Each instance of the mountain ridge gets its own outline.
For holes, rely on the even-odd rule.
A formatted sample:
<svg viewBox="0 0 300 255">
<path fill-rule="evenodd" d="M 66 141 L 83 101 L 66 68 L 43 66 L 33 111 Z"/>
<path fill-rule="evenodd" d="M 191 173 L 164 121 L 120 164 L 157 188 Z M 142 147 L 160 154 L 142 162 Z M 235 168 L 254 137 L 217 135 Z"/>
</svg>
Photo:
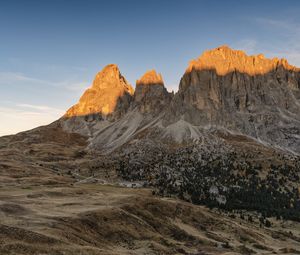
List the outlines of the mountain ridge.
<svg viewBox="0 0 300 255">
<path fill-rule="evenodd" d="M 190 72 L 193 68 L 198 70 L 205 69 L 215 69 L 218 75 L 224 75 L 230 72 L 237 71 L 242 73 L 246 73 L 250 75 L 263 74 L 273 70 L 281 66 L 288 70 L 300 72 L 300 69 L 294 66 L 289 64 L 287 60 L 283 58 L 282 59 L 274 58 L 266 58 L 263 54 L 251 55 L 247 55 L 244 51 L 231 49 L 228 45 L 223 45 L 221 46 L 211 50 L 204 51 L 202 55 L 195 60 L 190 61 L 188 68 L 187 67 L 186 72 Z"/>
<path fill-rule="evenodd" d="M 100 113 L 104 115 L 107 115 L 113 112 L 117 106 L 118 100 L 122 97 L 127 97 L 127 102 L 129 96 L 133 95 L 134 91 L 132 87 L 121 74 L 119 69 L 117 65 L 113 64 L 109 64 L 101 71 L 97 73 L 93 82 L 92 86 L 84 92 L 77 104 L 73 106 L 68 110 L 64 116 L 68 117 L 84 115 Z"/>
<path fill-rule="evenodd" d="M 111 157 L 115 163 L 116 171 L 124 180 L 144 182 L 144 186 L 155 187 L 159 195 L 166 196 L 176 196 L 192 203 L 237 210 L 243 208 L 260 211 L 272 216 L 283 215 L 287 218 L 300 218 L 296 208 L 300 208 L 300 200 L 296 191 L 298 186 L 300 162 L 300 78 L 298 69 L 286 64 L 276 65 L 281 62 L 264 59 L 260 60 L 275 68 L 265 73 L 248 73 L 235 70 L 223 58 L 221 52 L 225 50 L 229 56 L 234 55 L 232 59 L 242 55 L 250 65 L 252 72 L 254 66 L 260 70 L 260 65 L 254 65 L 252 61 L 259 57 L 247 56 L 242 52 L 222 47 L 209 52 L 216 56 L 217 62 L 221 61 L 221 70 L 231 70 L 220 75 L 213 68 L 193 68 L 183 74 L 177 94 L 169 94 L 162 84 L 143 85 L 145 90 L 136 89 L 129 106 L 117 119 L 104 119 L 76 117 L 62 120 L 61 125 L 66 132 L 75 132 L 88 136 L 87 151 Z M 209 192 L 213 185 L 221 192 L 213 195 Z M 138 92 L 141 96 L 141 101 L 135 99 Z M 294 201 L 287 206 L 284 201 Z"/>
<path fill-rule="evenodd" d="M 93 112 L 92 118 L 85 116 L 89 123 L 80 120 L 74 114 L 76 125 L 64 125 L 67 129 L 84 134 L 89 133 L 90 140 L 94 140 L 93 147 L 98 147 L 96 140 L 108 140 L 100 135 L 108 131 L 101 132 L 102 128 L 113 127 L 114 132 L 119 133 L 117 139 L 122 138 L 125 144 L 147 126 L 148 130 L 155 129 L 158 137 L 182 142 L 187 139 L 200 139 L 202 129 L 224 130 L 249 136 L 258 141 L 296 153 L 300 153 L 300 131 L 298 127 L 300 106 L 300 81 L 299 68 L 289 65 L 285 59 L 267 59 L 260 54 L 255 56 L 248 56 L 243 51 L 233 50 L 226 46 L 222 46 L 212 50 L 206 51 L 196 60 L 192 61 L 182 76 L 177 93 L 173 94 L 167 91 L 161 75 L 152 70 L 145 73 L 136 83 L 136 89 L 126 89 L 127 83 L 122 88 L 126 93 L 125 100 L 119 92 L 115 93 L 114 87 L 106 92 L 115 95 L 112 99 L 114 103 L 110 100 L 111 105 L 109 114 L 100 110 Z M 123 77 L 116 65 L 111 65 L 118 69 L 115 82 L 122 85 Z M 110 145 L 106 145 L 101 142 L 103 149 L 107 149 Z M 75 123 L 67 118 L 66 123 Z M 107 119 L 100 124 L 99 119 Z M 101 96 L 98 102 L 102 106 Z M 116 127 L 120 125 L 121 131 Z M 102 100 L 107 100 L 107 95 Z M 130 122 L 135 128 L 130 127 Z M 79 128 L 75 127 L 79 123 Z M 282 122 L 282 126 L 277 127 Z M 86 132 L 81 130 L 91 130 Z M 90 134 L 100 134 L 95 136 Z"/>
<path fill-rule="evenodd" d="M 295 66 L 289 64 L 285 58 L 279 59 L 275 57 L 271 59 L 267 58 L 262 54 L 254 55 L 247 55 L 244 51 L 231 49 L 228 45 L 223 45 L 213 49 L 205 51 L 196 59 L 190 61 L 182 78 L 187 74 L 191 73 L 193 70 L 202 71 L 213 71 L 218 75 L 224 76 L 226 74 L 238 72 L 247 74 L 251 76 L 267 74 L 269 72 L 276 71 L 284 72 L 284 70 L 299 73 L 300 69 Z M 86 95 L 98 86 L 101 85 L 101 78 L 115 77 L 113 82 L 111 82 L 112 88 L 115 83 L 118 83 L 117 78 L 119 78 L 119 83 L 123 83 L 124 91 L 133 96 L 135 91 L 133 87 L 129 84 L 121 73 L 118 66 L 115 64 L 110 64 L 106 66 L 97 74 L 91 87 L 85 91 L 78 103 L 72 107 L 66 112 L 65 117 L 69 117 L 79 115 L 84 115 L 103 112 L 106 115 L 113 112 L 115 106 L 110 105 L 100 109 L 101 108 L 91 110 L 85 109 L 81 109 L 82 113 L 78 108 L 77 112 L 73 109 L 79 107 L 80 101 L 85 101 L 84 98 L 88 98 L 87 100 L 92 100 L 93 98 Z M 155 70 L 149 70 L 138 80 L 136 82 L 136 88 L 141 85 L 152 84 L 164 85 L 164 84 L 161 74 L 157 74 Z M 289 78 L 291 80 L 295 78 L 292 74 Z M 116 96 L 121 97 L 122 91 Z M 97 102 L 101 104 L 101 99 Z M 180 81 L 179 88 L 180 90 L 181 83 Z M 300 86 L 298 80 L 298 88 Z M 115 91 L 111 91 L 112 95 Z"/>
<path fill-rule="evenodd" d="M 165 88 L 162 76 L 153 71 L 148 72 L 139 79 L 135 91 L 127 82 L 116 65 L 109 65 L 96 75 L 94 82 L 75 106 L 71 107 L 64 116 L 51 124 L 9 136 L 0 137 L 0 189 L 1 193 L 0 214 L 5 224 L 0 224 L 0 253 L 21 253 L 28 254 L 49 252 L 71 254 L 194 254 L 292 254 L 299 253 L 300 191 L 299 187 L 300 177 L 300 111 L 299 72 L 293 68 L 286 69 L 281 65 L 266 73 L 253 75 L 233 70 L 220 54 L 215 58 L 223 61 L 219 70 L 231 70 L 221 75 L 214 69 L 193 68 L 183 74 L 177 94 L 169 93 Z M 242 54 L 232 50 L 227 54 Z"/>
</svg>

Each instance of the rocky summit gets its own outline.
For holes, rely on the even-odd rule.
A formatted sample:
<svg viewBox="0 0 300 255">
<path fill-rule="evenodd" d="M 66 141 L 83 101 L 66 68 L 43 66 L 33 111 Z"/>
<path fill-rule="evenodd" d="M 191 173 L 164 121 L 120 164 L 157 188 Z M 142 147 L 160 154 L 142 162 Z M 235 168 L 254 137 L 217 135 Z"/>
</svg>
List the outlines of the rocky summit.
<svg viewBox="0 0 300 255">
<path fill-rule="evenodd" d="M 97 75 L 91 88 L 86 91 L 77 104 L 67 111 L 64 120 L 81 117 L 80 127 L 75 129 L 73 124 L 65 126 L 67 131 L 74 130 L 83 134 L 87 134 L 86 129 L 80 128 L 88 123 L 89 134 L 93 133 L 91 143 L 94 147 L 115 149 L 119 146 L 128 142 L 141 132 L 148 130 L 149 135 L 153 134 L 151 129 L 155 129 L 155 136 L 172 140 L 180 143 L 191 140 L 199 139 L 203 134 L 203 129 L 210 132 L 217 131 L 226 131 L 240 135 L 245 135 L 262 144 L 267 144 L 272 147 L 296 153 L 300 153 L 300 103 L 300 82 L 299 69 L 289 64 L 283 59 L 267 59 L 262 54 L 255 56 L 248 56 L 243 51 L 233 50 L 226 46 L 222 46 L 215 49 L 204 52 L 198 59 L 191 61 L 180 82 L 178 92 L 174 95 L 166 90 L 162 77 L 153 70 L 145 73 L 136 83 L 135 92 L 121 74 L 116 65 L 110 65 L 106 67 Z M 116 138 L 107 143 L 103 141 L 101 127 L 111 129 L 116 133 L 122 130 Z M 115 116 L 102 125 L 99 121 L 91 122 L 91 116 L 98 114 L 105 116 Z M 121 125 L 120 129 L 115 125 Z M 97 140 L 102 140 L 98 144 Z"/>
<path fill-rule="evenodd" d="M 155 70 L 152 70 L 145 73 L 136 83 L 136 89 L 134 95 L 134 105 L 138 107 L 140 112 L 145 113 L 159 114 L 170 102 L 172 98 L 172 94 L 168 92 L 164 85 L 163 79 L 161 74 L 157 74 Z"/>
<path fill-rule="evenodd" d="M 278 68 L 284 68 L 285 70 L 298 72 L 300 69 L 296 67 L 289 64 L 286 59 L 281 59 L 275 58 L 271 59 L 265 58 L 263 54 L 252 56 L 248 56 L 244 51 L 238 50 L 234 50 L 227 46 L 228 45 L 224 45 L 217 48 L 210 50 L 204 52 L 198 59 L 190 61 L 189 65 L 186 72 L 190 73 L 193 69 L 198 70 L 214 70 L 219 75 L 225 75 L 231 72 L 237 71 L 238 72 L 247 74 L 252 76 L 257 75 L 263 75 L 267 73 L 275 70 Z"/>
<path fill-rule="evenodd" d="M 148 71 L 138 79 L 134 90 L 114 64 L 109 65 L 97 74 L 91 87 L 85 91 L 78 103 L 73 106 L 58 120 L 48 125 L 14 135 L 0 138 L 0 254 L 109 254 L 289 254 L 299 254 L 300 226 L 300 70 L 283 59 L 267 59 L 263 55 L 249 56 L 242 51 L 231 49 L 226 45 L 205 52 L 197 59 L 190 62 L 180 81 L 178 92 L 174 94 L 167 91 L 162 76 L 154 70 Z"/>
<path fill-rule="evenodd" d="M 132 87 L 121 74 L 117 65 L 111 64 L 105 67 L 102 71 L 97 74 L 95 78 L 91 87 L 87 90 L 84 93 L 77 104 L 72 107 L 66 112 L 65 117 L 68 118 L 78 116 L 84 116 L 96 114 L 107 115 L 111 114 L 116 111 L 120 103 L 125 110 L 128 107 L 130 99 L 134 91 Z"/>
<path fill-rule="evenodd" d="M 205 52 L 198 59 L 191 62 L 181 80 L 178 92 L 174 98 L 167 116 L 170 124 L 182 119 L 195 126 L 205 127 L 211 129 L 225 129 L 232 132 L 249 136 L 261 142 L 298 153 L 300 152 L 300 142 L 299 138 L 300 130 L 299 122 L 300 118 L 299 112 L 300 88 L 300 82 L 299 69 L 288 64 L 286 60 L 272 59 L 265 59 L 262 54 L 255 56 L 247 56 L 244 52 L 230 49 L 226 45 L 218 48 Z"/>
</svg>

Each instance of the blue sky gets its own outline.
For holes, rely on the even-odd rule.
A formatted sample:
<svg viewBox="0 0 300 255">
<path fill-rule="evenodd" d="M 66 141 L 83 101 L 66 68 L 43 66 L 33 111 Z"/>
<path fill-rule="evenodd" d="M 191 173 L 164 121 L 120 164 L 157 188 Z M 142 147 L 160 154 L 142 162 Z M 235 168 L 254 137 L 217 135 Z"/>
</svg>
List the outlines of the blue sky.
<svg viewBox="0 0 300 255">
<path fill-rule="evenodd" d="M 28 1 L 2 0 L 0 6 L 0 136 L 13 133 L 49 123 L 62 115 L 64 111 L 77 101 L 84 90 L 89 87 L 96 73 L 109 63 L 118 64 L 122 73 L 134 87 L 136 80 L 146 71 L 154 68 L 163 75 L 167 88 L 177 90 L 180 78 L 191 59 L 196 58 L 205 50 L 226 44 L 233 48 L 245 50 L 249 54 L 263 53 L 269 57 L 286 57 L 292 64 L 300 66 L 300 1 L 243 1 L 159 0 L 138 1 L 130 0 L 99 1 L 90 0 L 74 1 L 44 0 Z"/>
</svg>

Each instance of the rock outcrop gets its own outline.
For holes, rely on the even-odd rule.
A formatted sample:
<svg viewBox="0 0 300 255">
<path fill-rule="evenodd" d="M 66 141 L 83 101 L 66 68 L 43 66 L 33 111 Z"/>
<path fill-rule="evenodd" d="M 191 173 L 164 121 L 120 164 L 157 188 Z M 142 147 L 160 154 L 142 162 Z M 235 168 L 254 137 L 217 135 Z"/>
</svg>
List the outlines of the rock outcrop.
<svg viewBox="0 0 300 255">
<path fill-rule="evenodd" d="M 83 120 L 67 121 L 65 126 L 70 131 L 90 135 L 93 147 L 114 149 L 133 139 L 141 133 L 169 141 L 175 141 L 179 143 L 198 140 L 205 136 L 204 129 L 210 132 L 220 130 L 250 137 L 262 143 L 294 152 L 300 153 L 300 69 L 293 66 L 283 59 L 267 59 L 263 55 L 251 56 L 246 55 L 243 51 L 233 50 L 225 45 L 215 49 L 204 52 L 198 59 L 191 61 L 180 82 L 179 91 L 174 95 L 168 92 L 164 86 L 162 76 L 153 70 L 145 73 L 136 83 L 135 93 L 122 75 L 116 65 L 110 65 L 104 68 L 96 77 L 92 87 L 85 92 L 78 104 L 74 106 L 66 113 L 65 118 L 77 116 L 88 116 Z"/>
<path fill-rule="evenodd" d="M 120 112 L 124 113 L 128 108 L 130 104 L 134 91 L 132 87 L 121 74 L 118 66 L 114 64 L 111 64 L 106 66 L 103 70 L 98 73 L 95 78 L 91 87 L 87 90 L 85 92 L 80 99 L 79 102 L 68 110 L 64 117 L 70 118 L 71 117 L 84 116 L 96 114 L 99 114 L 103 116 L 107 116 L 117 112 L 120 113 Z"/>
<path fill-rule="evenodd" d="M 198 59 L 190 61 L 190 63 L 186 71 L 187 72 L 191 72 L 193 69 L 198 70 L 215 70 L 218 75 L 225 75 L 229 73 L 234 71 L 247 74 L 252 76 L 257 75 L 263 75 L 280 67 L 280 66 L 289 71 L 299 71 L 300 69 L 296 67 L 289 64 L 286 59 L 281 59 L 275 58 L 271 59 L 265 58 L 263 54 L 256 55 L 252 56 L 248 56 L 244 51 L 238 50 L 234 50 L 225 45 L 224 45 L 217 48 L 210 50 L 204 52 Z"/>
<path fill-rule="evenodd" d="M 227 129 L 231 131 L 241 133 L 271 144 L 300 151 L 300 142 L 299 138 L 300 132 L 300 81 L 299 69 L 288 64 L 286 60 L 272 59 L 266 59 L 262 55 L 254 56 L 248 56 L 242 51 L 233 50 L 226 46 L 223 46 L 206 52 L 198 59 L 191 62 L 181 80 L 179 90 L 171 105 L 165 126 L 182 119 L 193 125 L 217 129 Z"/>
<path fill-rule="evenodd" d="M 152 70 L 145 73 L 136 83 L 136 89 L 134 95 L 134 107 L 137 106 L 140 112 L 145 113 L 149 113 L 156 114 L 163 111 L 170 102 L 172 98 L 172 94 L 167 91 L 164 85 L 163 79 L 161 74 L 157 74 L 155 70 Z"/>
</svg>

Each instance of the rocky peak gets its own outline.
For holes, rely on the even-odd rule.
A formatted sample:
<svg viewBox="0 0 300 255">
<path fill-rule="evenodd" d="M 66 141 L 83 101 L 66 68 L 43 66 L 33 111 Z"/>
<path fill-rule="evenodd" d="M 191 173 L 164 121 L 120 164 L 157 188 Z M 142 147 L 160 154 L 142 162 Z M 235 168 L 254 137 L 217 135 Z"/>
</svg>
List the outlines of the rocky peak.
<svg viewBox="0 0 300 255">
<path fill-rule="evenodd" d="M 230 49 L 227 45 L 204 52 L 198 59 L 191 61 L 180 82 L 179 90 L 170 106 L 170 111 L 167 115 L 172 122 L 183 120 L 198 126 L 224 128 L 231 131 L 245 134 L 269 143 L 277 143 L 284 147 L 294 148 L 300 148 L 300 139 L 296 138 L 291 142 L 291 137 L 298 137 L 300 116 L 300 69 L 288 64 L 287 60 L 275 58 L 271 59 L 265 58 L 262 54 L 255 56 L 248 56 L 243 51 Z M 288 122 L 290 127 L 290 138 L 281 135 L 286 132 L 284 124 Z"/>
<path fill-rule="evenodd" d="M 155 70 L 149 70 L 151 71 L 147 71 L 140 79 L 136 81 L 136 85 L 138 86 L 143 85 L 160 85 L 164 86 L 164 84 L 163 79 L 161 74 L 157 74 Z"/>
<path fill-rule="evenodd" d="M 155 72 L 155 70 L 150 70 L 145 73 L 136 83 L 136 88 L 134 96 L 134 102 L 135 106 L 138 106 L 140 111 L 144 113 L 156 113 L 162 110 L 170 101 L 173 95 L 169 93 L 164 86 L 162 75 Z"/>
<path fill-rule="evenodd" d="M 117 110 L 122 108 L 122 111 L 126 110 L 129 106 L 134 91 L 132 87 L 121 74 L 118 66 L 114 64 L 110 64 L 103 68 L 96 76 L 91 87 L 84 92 L 78 103 L 70 108 L 65 115 L 65 117 L 69 117 L 82 116 L 93 114 L 100 114 L 104 116 L 111 114 Z"/>
<path fill-rule="evenodd" d="M 211 50 L 206 51 L 197 59 L 191 61 L 186 71 L 186 72 L 190 72 L 193 70 L 215 70 L 218 75 L 225 75 L 231 72 L 238 71 L 236 72 L 245 73 L 251 75 L 258 75 L 265 74 L 280 67 L 282 67 L 287 70 L 295 71 L 299 71 L 300 69 L 293 66 L 288 63 L 286 59 L 281 59 L 275 58 L 271 59 L 265 58 L 263 54 L 256 55 L 252 56 L 246 55 L 245 51 L 238 50 L 234 50 L 225 45 L 216 48 Z"/>
</svg>

